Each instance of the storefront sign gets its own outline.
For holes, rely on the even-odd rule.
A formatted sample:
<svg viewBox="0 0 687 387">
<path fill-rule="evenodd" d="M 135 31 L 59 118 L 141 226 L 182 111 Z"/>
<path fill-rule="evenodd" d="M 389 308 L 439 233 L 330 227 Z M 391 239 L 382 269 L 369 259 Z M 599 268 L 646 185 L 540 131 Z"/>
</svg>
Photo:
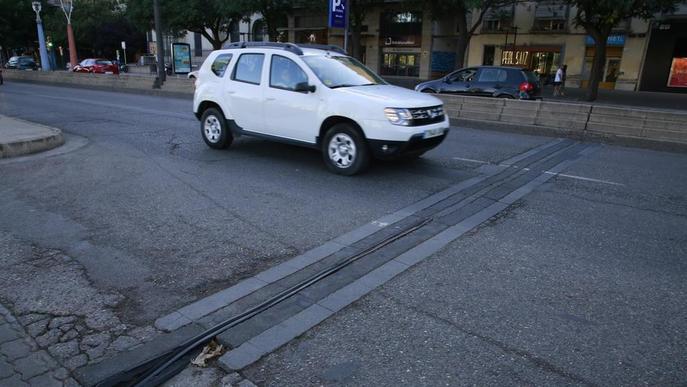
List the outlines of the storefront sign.
<svg viewBox="0 0 687 387">
<path fill-rule="evenodd" d="M 673 58 L 672 64 L 667 86 L 670 87 L 687 87 L 687 56 L 682 58 Z"/>
<path fill-rule="evenodd" d="M 177 74 L 187 74 L 191 72 L 191 53 L 190 44 L 186 43 L 172 43 L 172 59 L 174 71 Z"/>
<path fill-rule="evenodd" d="M 624 46 L 625 42 L 625 35 L 619 34 L 613 34 L 608 36 L 607 41 L 607 46 Z M 594 46 L 595 44 L 594 39 L 590 36 L 586 36 L 586 40 L 585 42 L 587 46 Z"/>
<path fill-rule="evenodd" d="M 421 36 L 411 35 L 397 35 L 395 36 L 386 36 L 382 38 L 382 45 L 385 47 L 421 47 Z"/>
<path fill-rule="evenodd" d="M 503 51 L 502 55 L 502 64 L 504 65 L 529 66 L 529 57 L 530 51 Z"/>
<path fill-rule="evenodd" d="M 328 24 L 329 28 L 345 28 L 346 24 L 346 10 L 345 12 L 346 4 L 346 0 L 329 0 L 329 22 Z"/>
</svg>

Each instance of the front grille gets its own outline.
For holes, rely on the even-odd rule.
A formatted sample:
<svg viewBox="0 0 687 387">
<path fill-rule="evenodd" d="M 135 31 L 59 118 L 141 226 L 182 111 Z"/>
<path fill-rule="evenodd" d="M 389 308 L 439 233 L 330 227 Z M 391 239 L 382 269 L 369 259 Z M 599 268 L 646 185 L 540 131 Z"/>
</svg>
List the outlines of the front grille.
<svg viewBox="0 0 687 387">
<path fill-rule="evenodd" d="M 443 106 L 438 106 L 429 107 L 421 108 L 416 108 L 408 109 L 413 117 L 412 126 L 420 126 L 443 122 L 444 120 L 444 113 Z"/>
</svg>

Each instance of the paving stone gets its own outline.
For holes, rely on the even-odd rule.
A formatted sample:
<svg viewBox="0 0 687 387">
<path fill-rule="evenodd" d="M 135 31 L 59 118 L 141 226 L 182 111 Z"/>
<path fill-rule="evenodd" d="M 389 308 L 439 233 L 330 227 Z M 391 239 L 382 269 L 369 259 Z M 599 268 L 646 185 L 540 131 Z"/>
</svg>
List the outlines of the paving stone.
<svg viewBox="0 0 687 387">
<path fill-rule="evenodd" d="M 0 325 L 0 343 L 3 343 L 14 340 L 20 337 L 19 333 L 8 323 L 5 323 Z"/>
<path fill-rule="evenodd" d="M 137 339 L 144 342 L 152 339 L 157 335 L 157 331 L 154 327 L 150 326 L 141 327 L 130 330 L 127 335 Z"/>
<path fill-rule="evenodd" d="M 72 378 L 70 378 L 64 381 L 64 387 L 81 387 L 81 385 Z"/>
<path fill-rule="evenodd" d="M 40 375 L 48 371 L 56 365 L 44 350 L 39 352 L 35 352 L 24 358 L 20 359 L 15 362 L 15 369 L 23 375 L 23 379 L 28 379 L 38 375 Z"/>
<path fill-rule="evenodd" d="M 87 364 L 88 360 L 88 356 L 85 354 L 80 354 L 65 361 L 63 364 L 67 369 L 73 370 Z"/>
<path fill-rule="evenodd" d="M 21 322 L 23 326 L 26 326 L 38 321 L 48 319 L 48 315 L 33 313 L 31 314 L 24 315 L 18 318 Z"/>
<path fill-rule="evenodd" d="M 69 377 L 69 372 L 64 368 L 59 368 L 53 372 L 53 376 L 58 379 L 63 380 Z"/>
<path fill-rule="evenodd" d="M 49 330 L 44 334 L 35 338 L 36 343 L 41 347 L 47 347 L 58 342 L 60 337 L 63 333 L 58 329 L 52 329 L 54 330 Z"/>
<path fill-rule="evenodd" d="M 14 373 L 14 368 L 11 364 L 4 360 L 0 360 L 0 379 L 6 378 L 10 376 Z"/>
<path fill-rule="evenodd" d="M 19 375 L 15 375 L 7 379 L 0 380 L 0 386 L 15 387 L 28 387 L 30 386 L 26 382 L 22 381 Z"/>
<path fill-rule="evenodd" d="M 48 348 L 48 351 L 54 356 L 61 359 L 67 359 L 78 354 L 79 352 L 79 346 L 78 341 L 74 340 L 69 342 L 64 343 L 60 343 L 53 345 Z"/>
<path fill-rule="evenodd" d="M 237 372 L 234 372 L 227 375 L 221 379 L 221 386 L 224 387 L 232 387 L 244 378 Z"/>
<path fill-rule="evenodd" d="M 60 337 L 59 341 L 62 343 L 67 342 L 78 337 L 79 335 L 77 331 L 73 329 L 66 332 Z M 62 328 L 61 326 L 60 330 Z"/>
<path fill-rule="evenodd" d="M 48 318 L 43 320 L 37 321 L 28 325 L 26 328 L 29 334 L 33 337 L 37 337 L 42 335 L 46 333 L 47 327 L 49 322 Z"/>
<path fill-rule="evenodd" d="M 85 350 L 90 347 L 98 347 L 104 344 L 109 344 L 110 340 L 110 335 L 106 333 L 99 333 L 85 336 L 81 342 L 81 349 Z"/>
<path fill-rule="evenodd" d="M 64 386 L 62 382 L 52 377 L 49 372 L 45 374 L 41 375 L 32 378 L 28 380 L 29 385 L 33 387 L 60 387 Z"/>
<path fill-rule="evenodd" d="M 257 387 L 254 383 L 247 379 L 245 379 L 238 383 L 238 387 Z"/>
<path fill-rule="evenodd" d="M 74 324 L 64 324 L 59 327 L 59 330 L 63 332 L 67 332 L 73 329 L 74 328 Z"/>
<path fill-rule="evenodd" d="M 111 348 L 117 351 L 124 351 L 138 344 L 138 340 L 128 336 L 121 336 L 114 340 L 110 346 L 110 348 Z"/>
<path fill-rule="evenodd" d="M 7 342 L 1 345 L 0 346 L 0 353 L 4 354 L 10 361 L 15 359 L 24 357 L 30 354 L 31 348 L 24 339 L 18 339 L 13 341 Z"/>
<path fill-rule="evenodd" d="M 49 328 L 52 329 L 58 328 L 66 324 L 72 324 L 76 322 L 77 318 L 73 316 L 68 316 L 64 317 L 58 317 L 51 320 L 49 324 Z"/>
</svg>

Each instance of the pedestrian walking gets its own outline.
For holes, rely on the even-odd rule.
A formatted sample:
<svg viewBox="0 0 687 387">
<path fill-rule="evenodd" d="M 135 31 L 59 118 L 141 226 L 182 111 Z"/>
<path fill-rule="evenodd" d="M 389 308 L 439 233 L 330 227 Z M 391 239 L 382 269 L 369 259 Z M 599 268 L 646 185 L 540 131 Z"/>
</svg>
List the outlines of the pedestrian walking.
<svg viewBox="0 0 687 387">
<path fill-rule="evenodd" d="M 563 68 L 559 66 L 555 74 L 554 79 L 553 86 L 554 84 L 553 96 L 560 96 L 561 94 L 561 87 L 563 80 Z"/>
<path fill-rule="evenodd" d="M 565 96 L 565 86 L 567 75 L 567 65 L 563 65 L 562 70 L 562 76 L 561 81 L 560 94 L 561 96 Z"/>
</svg>

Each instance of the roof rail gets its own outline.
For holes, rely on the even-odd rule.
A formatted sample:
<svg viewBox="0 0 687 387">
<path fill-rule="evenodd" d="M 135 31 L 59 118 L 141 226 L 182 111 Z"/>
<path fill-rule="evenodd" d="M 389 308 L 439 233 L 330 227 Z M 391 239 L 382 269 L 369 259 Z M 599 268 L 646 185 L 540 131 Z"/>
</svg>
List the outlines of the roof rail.
<svg viewBox="0 0 687 387">
<path fill-rule="evenodd" d="M 345 51 L 340 47 L 335 45 L 313 44 L 299 44 L 298 46 L 302 48 L 308 48 L 324 50 L 336 52 L 347 56 L 347 52 Z"/>
<path fill-rule="evenodd" d="M 297 55 L 303 55 L 302 51 L 297 45 L 290 43 L 266 42 L 237 42 L 228 44 L 223 47 L 225 49 L 234 49 L 241 48 L 239 49 L 254 47 L 261 48 L 259 47 L 274 48 L 280 48 L 292 52 Z"/>
<path fill-rule="evenodd" d="M 301 48 L 317 49 L 335 52 L 340 54 L 347 55 L 347 52 L 340 47 L 335 45 L 313 44 L 301 44 L 297 45 L 292 43 L 266 42 L 236 42 L 223 45 L 223 49 L 241 49 L 253 47 L 280 48 L 291 52 L 300 56 L 304 54 Z"/>
</svg>

